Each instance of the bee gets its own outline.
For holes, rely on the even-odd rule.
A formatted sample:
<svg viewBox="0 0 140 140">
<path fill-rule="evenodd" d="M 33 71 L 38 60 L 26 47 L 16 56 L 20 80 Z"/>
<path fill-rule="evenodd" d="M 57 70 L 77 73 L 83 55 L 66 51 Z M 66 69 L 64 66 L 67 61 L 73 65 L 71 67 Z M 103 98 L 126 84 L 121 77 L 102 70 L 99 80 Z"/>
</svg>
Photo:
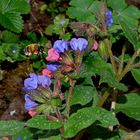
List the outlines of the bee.
<svg viewBox="0 0 140 140">
<path fill-rule="evenodd" d="M 30 56 L 34 54 L 34 55 L 38 55 L 44 53 L 45 53 L 44 48 L 42 47 L 38 44 L 29 44 L 31 45 L 27 45 L 25 49 L 25 55 Z"/>
</svg>

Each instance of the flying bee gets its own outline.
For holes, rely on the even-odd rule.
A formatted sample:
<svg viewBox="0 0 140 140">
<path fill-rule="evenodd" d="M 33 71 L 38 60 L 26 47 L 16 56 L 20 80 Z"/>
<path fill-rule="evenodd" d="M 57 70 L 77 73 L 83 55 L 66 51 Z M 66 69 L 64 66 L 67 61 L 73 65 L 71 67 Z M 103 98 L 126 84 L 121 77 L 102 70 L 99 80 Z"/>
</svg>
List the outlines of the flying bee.
<svg viewBox="0 0 140 140">
<path fill-rule="evenodd" d="M 25 49 L 25 55 L 30 56 L 34 54 L 34 55 L 38 55 L 44 53 L 45 53 L 44 48 L 42 47 L 38 44 L 29 44 L 31 45 L 27 45 Z"/>
</svg>

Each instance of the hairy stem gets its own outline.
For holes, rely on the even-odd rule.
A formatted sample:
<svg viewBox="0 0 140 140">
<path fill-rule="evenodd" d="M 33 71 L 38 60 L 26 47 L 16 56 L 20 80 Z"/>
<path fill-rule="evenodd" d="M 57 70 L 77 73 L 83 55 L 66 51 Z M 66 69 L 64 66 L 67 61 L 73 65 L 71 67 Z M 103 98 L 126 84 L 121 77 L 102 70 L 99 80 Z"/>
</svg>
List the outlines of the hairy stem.
<svg viewBox="0 0 140 140">
<path fill-rule="evenodd" d="M 63 122 L 63 119 L 61 114 L 57 106 L 55 109 L 56 113 L 56 115 L 60 122 Z M 64 131 L 64 127 L 61 127 L 59 130 L 62 135 L 63 135 Z"/>
<path fill-rule="evenodd" d="M 122 51 L 120 63 L 118 70 L 117 76 L 118 74 L 119 76 L 122 72 L 124 65 L 124 57 L 126 49 L 125 45 L 122 49 Z"/>
<path fill-rule="evenodd" d="M 76 81 L 71 79 L 70 80 L 70 86 L 67 100 L 67 107 L 68 117 L 70 113 L 70 102 L 73 91 L 73 89 L 75 85 Z"/>
<path fill-rule="evenodd" d="M 135 63 L 137 64 L 133 64 L 132 63 L 131 68 L 140 68 L 140 63 Z"/>
<path fill-rule="evenodd" d="M 114 72 L 116 73 L 117 71 L 116 65 L 113 54 L 112 52 L 110 43 L 108 39 L 105 39 L 104 41 L 108 49 L 108 51 L 110 59 Z"/>
<path fill-rule="evenodd" d="M 120 72 L 120 76 L 119 74 L 117 78 L 119 82 L 121 80 L 122 80 L 123 77 L 130 71 L 131 67 L 131 66 L 134 62 L 136 58 L 139 54 L 139 51 L 138 51 L 134 52 L 134 53 L 131 59 L 127 64 L 121 74 Z"/>
<path fill-rule="evenodd" d="M 103 106 L 104 102 L 106 101 L 110 94 L 110 90 L 109 90 L 105 91 L 105 92 L 98 102 L 97 105 L 97 107 L 99 107 Z"/>
</svg>

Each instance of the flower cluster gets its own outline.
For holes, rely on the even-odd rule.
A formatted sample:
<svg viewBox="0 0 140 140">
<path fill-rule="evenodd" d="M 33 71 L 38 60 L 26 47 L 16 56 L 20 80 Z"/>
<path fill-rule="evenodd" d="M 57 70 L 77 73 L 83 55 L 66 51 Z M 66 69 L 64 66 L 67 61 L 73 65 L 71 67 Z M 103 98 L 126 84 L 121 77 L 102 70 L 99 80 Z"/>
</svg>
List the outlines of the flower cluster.
<svg viewBox="0 0 140 140">
<path fill-rule="evenodd" d="M 30 92 L 30 91 L 35 90 L 40 86 L 44 87 L 42 88 L 47 88 L 51 85 L 51 81 L 49 77 L 44 75 L 37 75 L 33 73 L 29 75 L 30 77 L 24 80 L 24 85 L 23 90 Z M 33 116 L 37 114 L 37 111 L 36 113 L 35 109 L 39 104 L 32 98 L 33 97 L 27 94 L 25 94 L 25 108 L 31 116 Z"/>
<path fill-rule="evenodd" d="M 107 26 L 111 26 L 113 23 L 112 11 L 110 10 L 106 10 L 105 15 L 105 21 Z"/>
<path fill-rule="evenodd" d="M 76 51 L 80 52 L 84 51 L 87 47 L 88 45 L 88 41 L 86 39 L 82 38 L 77 38 L 79 39 L 73 38 L 70 41 L 70 42 L 63 40 L 58 40 L 54 42 L 53 48 L 49 49 L 48 52 L 48 57 L 47 55 L 46 59 L 49 63 L 47 64 L 45 69 L 42 70 L 42 74 L 45 75 L 46 75 L 51 78 L 53 77 L 53 72 L 57 71 L 57 69 L 61 66 L 62 69 L 64 69 L 64 65 L 63 67 L 62 64 L 65 64 L 65 69 L 66 67 L 71 70 L 70 66 L 72 62 L 71 63 L 70 57 L 69 57 L 65 55 L 67 51 L 72 50 L 78 52 Z"/>
<path fill-rule="evenodd" d="M 29 75 L 30 77 L 24 80 L 24 89 L 27 90 L 32 90 L 37 89 L 37 87 L 41 85 L 42 86 L 45 88 L 49 87 L 51 83 L 51 82 L 50 78 L 44 75 L 37 75 L 33 73 Z"/>
<path fill-rule="evenodd" d="M 58 40 L 54 42 L 53 48 L 52 48 L 48 50 L 48 55 L 46 58 L 47 62 L 48 62 L 45 69 L 42 70 L 42 75 L 37 75 L 33 73 L 29 75 L 29 78 L 25 79 L 24 82 L 24 87 L 23 89 L 27 91 L 37 90 L 39 88 L 37 87 L 42 87 L 48 89 L 51 84 L 51 79 L 49 79 L 54 77 L 54 73 L 61 67 L 61 70 L 67 68 L 67 72 L 71 70 L 71 68 L 70 64 L 75 62 L 77 61 L 72 61 L 67 53 L 69 50 L 73 50 L 75 52 L 81 52 L 85 50 L 87 48 L 88 44 L 87 40 L 83 38 L 77 38 L 79 39 L 74 38 L 70 40 L 70 42 L 63 40 Z M 36 109 L 37 106 L 39 106 L 39 102 L 38 102 L 29 94 L 25 94 L 25 108 L 31 116 L 33 116 L 37 114 Z M 59 91 L 61 87 L 59 86 L 62 84 L 56 84 L 57 87 L 54 88 L 57 89 Z M 58 91 L 54 91 L 55 95 L 54 93 L 55 97 L 57 95 L 56 92 Z M 58 83 L 61 81 L 59 80 L 57 83 Z"/>
</svg>

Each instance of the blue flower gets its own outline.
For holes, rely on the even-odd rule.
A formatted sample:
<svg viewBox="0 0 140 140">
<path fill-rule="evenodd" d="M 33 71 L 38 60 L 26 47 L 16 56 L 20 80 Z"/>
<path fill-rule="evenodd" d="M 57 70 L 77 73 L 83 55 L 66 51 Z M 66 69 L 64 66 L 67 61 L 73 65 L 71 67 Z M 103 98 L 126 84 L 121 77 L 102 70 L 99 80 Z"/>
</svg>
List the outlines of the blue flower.
<svg viewBox="0 0 140 140">
<path fill-rule="evenodd" d="M 32 90 L 37 88 L 38 84 L 37 75 L 35 74 L 30 74 L 30 78 L 25 79 L 24 82 L 24 89 L 27 90 Z"/>
<path fill-rule="evenodd" d="M 64 40 L 58 40 L 54 42 L 53 48 L 59 53 L 64 53 L 65 50 L 68 50 L 68 42 Z"/>
<path fill-rule="evenodd" d="M 50 78 L 48 76 L 44 75 L 39 75 L 38 78 L 38 84 L 44 87 L 44 88 L 48 88 L 50 86 L 51 82 Z"/>
<path fill-rule="evenodd" d="M 65 24 L 65 19 L 61 19 L 60 24 L 63 25 Z"/>
<path fill-rule="evenodd" d="M 80 38 L 76 39 L 77 38 L 72 38 L 70 42 L 70 47 L 71 45 L 72 50 L 76 51 L 77 50 L 83 51 L 84 50 L 88 47 L 88 41 L 85 39 L 84 38 Z"/>
<path fill-rule="evenodd" d="M 19 138 L 18 136 L 17 140 L 21 140 L 20 136 Z"/>
<path fill-rule="evenodd" d="M 106 10 L 105 17 L 105 21 L 107 26 L 111 26 L 113 23 L 112 11 L 110 10 Z"/>
<path fill-rule="evenodd" d="M 14 55 L 17 51 L 16 50 L 12 50 L 12 52 Z"/>
<path fill-rule="evenodd" d="M 24 86 L 23 90 L 28 90 L 26 91 L 31 90 L 37 89 L 38 85 L 40 85 L 44 87 L 44 88 L 48 88 L 50 86 L 51 82 L 50 78 L 44 75 L 37 75 L 33 73 L 31 75 L 30 73 L 30 78 L 25 79 L 24 82 Z"/>
<path fill-rule="evenodd" d="M 25 94 L 25 109 L 29 111 L 30 110 L 32 110 L 36 108 L 37 105 L 38 107 L 38 104 L 29 96 L 31 95 Z"/>
<path fill-rule="evenodd" d="M 55 72 L 58 68 L 60 65 L 60 63 L 56 62 L 51 62 L 47 64 L 46 68 L 51 71 Z"/>
</svg>

